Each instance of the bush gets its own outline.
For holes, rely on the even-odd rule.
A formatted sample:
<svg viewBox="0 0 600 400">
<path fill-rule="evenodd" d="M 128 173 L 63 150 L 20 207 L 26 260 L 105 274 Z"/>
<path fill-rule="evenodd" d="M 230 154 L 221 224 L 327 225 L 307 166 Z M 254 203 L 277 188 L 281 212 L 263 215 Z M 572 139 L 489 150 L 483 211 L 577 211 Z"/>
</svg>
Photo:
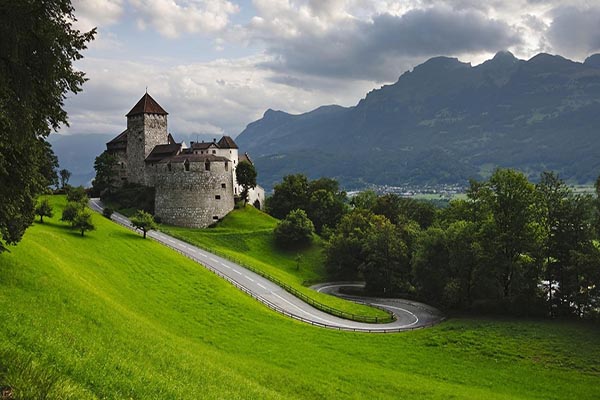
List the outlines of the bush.
<svg viewBox="0 0 600 400">
<path fill-rule="evenodd" d="M 280 222 L 274 230 L 275 240 L 279 246 L 289 248 L 308 244 L 311 242 L 314 231 L 314 226 L 312 222 L 308 217 L 305 211 L 300 209 L 297 209 L 290 212 L 285 219 Z"/>
<path fill-rule="evenodd" d="M 70 202 L 87 202 L 87 194 L 85 188 L 84 189 L 82 185 L 77 187 L 67 187 L 67 200 Z"/>
<path fill-rule="evenodd" d="M 84 207 L 81 202 L 69 201 L 63 210 L 61 220 L 66 222 L 70 222 L 74 221 L 74 220 L 77 215 Z"/>
<path fill-rule="evenodd" d="M 105 207 L 103 210 L 103 216 L 104 216 L 109 219 L 110 219 L 114 211 L 113 209 L 109 207 Z"/>
</svg>

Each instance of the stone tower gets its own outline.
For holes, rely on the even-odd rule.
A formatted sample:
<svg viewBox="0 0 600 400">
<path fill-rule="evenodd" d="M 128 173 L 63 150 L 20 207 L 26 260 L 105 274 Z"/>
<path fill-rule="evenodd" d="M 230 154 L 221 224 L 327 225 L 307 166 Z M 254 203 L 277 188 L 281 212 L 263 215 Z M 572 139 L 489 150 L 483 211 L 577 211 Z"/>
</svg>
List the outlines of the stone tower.
<svg viewBox="0 0 600 400">
<path fill-rule="evenodd" d="M 167 113 L 147 92 L 131 110 L 127 115 L 127 177 L 129 182 L 143 184 L 147 184 L 145 174 L 145 160 L 155 146 L 168 143 L 167 120 Z"/>
</svg>

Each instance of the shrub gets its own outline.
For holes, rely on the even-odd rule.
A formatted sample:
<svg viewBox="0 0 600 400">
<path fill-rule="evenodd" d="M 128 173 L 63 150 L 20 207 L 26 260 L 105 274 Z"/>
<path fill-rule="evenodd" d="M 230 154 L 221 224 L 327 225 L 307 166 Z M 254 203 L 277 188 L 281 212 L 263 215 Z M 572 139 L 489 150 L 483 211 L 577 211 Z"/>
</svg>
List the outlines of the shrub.
<svg viewBox="0 0 600 400">
<path fill-rule="evenodd" d="M 67 187 L 67 200 L 70 202 L 87 202 L 87 194 L 85 189 L 81 186 L 75 187 L 69 187 L 71 186 Z"/>
<path fill-rule="evenodd" d="M 105 207 L 103 210 L 103 216 L 104 216 L 109 219 L 110 219 L 114 211 L 113 209 L 109 207 Z"/>
<path fill-rule="evenodd" d="M 274 230 L 275 240 L 278 245 L 284 247 L 294 247 L 308 244 L 311 242 L 314 231 L 314 226 L 312 222 L 308 217 L 305 211 L 300 209 L 297 209 L 292 211 L 278 224 Z"/>
<path fill-rule="evenodd" d="M 78 212 L 84 208 L 84 207 L 80 202 L 70 201 L 69 201 L 63 210 L 61 220 L 66 222 L 70 222 L 74 221 L 75 217 L 76 217 Z"/>
</svg>

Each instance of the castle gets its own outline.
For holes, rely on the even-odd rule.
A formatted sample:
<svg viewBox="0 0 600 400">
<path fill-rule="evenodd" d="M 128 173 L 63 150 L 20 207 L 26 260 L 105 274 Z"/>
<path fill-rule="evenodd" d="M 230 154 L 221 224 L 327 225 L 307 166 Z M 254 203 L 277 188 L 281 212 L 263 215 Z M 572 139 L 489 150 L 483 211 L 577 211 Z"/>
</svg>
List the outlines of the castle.
<svg viewBox="0 0 600 400">
<path fill-rule="evenodd" d="M 197 228 L 206 227 L 221 219 L 234 208 L 234 202 L 242 190 L 236 180 L 235 170 L 239 162 L 244 161 L 252 163 L 247 154 L 238 155 L 238 147 L 231 137 L 223 136 L 218 142 L 215 138 L 212 142 L 191 142 L 189 147 L 184 143 L 177 143 L 167 129 L 167 113 L 147 92 L 131 110 L 127 115 L 127 129 L 105 145 L 108 153 L 116 156 L 119 183 L 136 183 L 155 188 L 155 215 L 165 223 L 173 225 Z M 249 192 L 248 202 L 259 209 L 264 206 L 264 189 L 258 186 Z"/>
</svg>

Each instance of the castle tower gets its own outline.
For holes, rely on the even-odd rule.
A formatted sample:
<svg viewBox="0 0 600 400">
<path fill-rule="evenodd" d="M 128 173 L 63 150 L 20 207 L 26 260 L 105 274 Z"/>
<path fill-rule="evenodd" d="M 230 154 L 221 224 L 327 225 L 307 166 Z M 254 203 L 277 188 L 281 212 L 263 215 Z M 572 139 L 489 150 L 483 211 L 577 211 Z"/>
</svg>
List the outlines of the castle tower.
<svg viewBox="0 0 600 400">
<path fill-rule="evenodd" d="M 167 113 L 147 92 L 131 110 L 127 115 L 127 177 L 129 182 L 147 184 L 145 174 L 145 160 L 156 145 L 168 143 L 167 120 Z"/>
</svg>

